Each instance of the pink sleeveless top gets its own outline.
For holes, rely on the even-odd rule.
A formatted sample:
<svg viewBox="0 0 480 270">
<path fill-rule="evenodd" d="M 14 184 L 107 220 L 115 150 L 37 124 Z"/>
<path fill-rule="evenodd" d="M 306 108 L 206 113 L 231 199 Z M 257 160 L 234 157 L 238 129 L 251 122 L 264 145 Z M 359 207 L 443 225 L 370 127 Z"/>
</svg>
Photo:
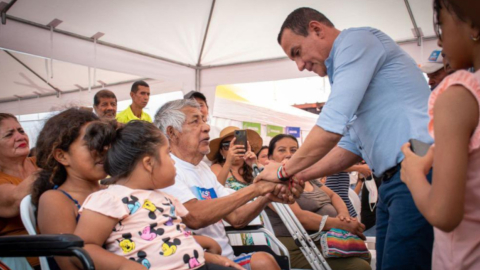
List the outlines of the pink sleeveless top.
<svg viewBox="0 0 480 270">
<path fill-rule="evenodd" d="M 447 233 L 435 228 L 434 229 L 435 237 L 432 264 L 432 269 L 436 270 L 443 269 L 480 269 L 480 125 L 479 124 L 471 138 L 469 145 L 469 154 L 465 195 L 464 210 L 464 217 L 460 224 L 451 232 Z M 434 138 L 433 127 L 433 109 L 435 101 L 440 94 L 447 90 L 449 86 L 456 85 L 461 85 L 473 93 L 480 107 L 480 71 L 473 74 L 466 71 L 459 71 L 446 78 L 432 93 L 429 100 L 429 113 L 431 120 L 429 124 L 429 132 Z"/>
</svg>

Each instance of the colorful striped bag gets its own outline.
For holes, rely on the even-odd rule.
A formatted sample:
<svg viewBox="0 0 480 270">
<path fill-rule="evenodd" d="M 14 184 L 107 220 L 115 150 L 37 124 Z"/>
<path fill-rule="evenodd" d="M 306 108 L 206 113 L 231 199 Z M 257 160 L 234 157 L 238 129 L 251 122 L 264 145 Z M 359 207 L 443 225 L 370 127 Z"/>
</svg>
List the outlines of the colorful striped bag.
<svg viewBox="0 0 480 270">
<path fill-rule="evenodd" d="M 338 229 L 333 228 L 328 231 L 322 231 L 328 216 L 324 216 L 320 225 L 319 232 L 311 236 L 315 241 L 319 240 L 322 250 L 323 256 L 326 258 L 334 258 L 355 257 L 359 257 L 366 260 L 370 260 L 371 258 L 370 252 L 368 250 L 364 241 L 356 235 L 344 230 Z"/>
</svg>

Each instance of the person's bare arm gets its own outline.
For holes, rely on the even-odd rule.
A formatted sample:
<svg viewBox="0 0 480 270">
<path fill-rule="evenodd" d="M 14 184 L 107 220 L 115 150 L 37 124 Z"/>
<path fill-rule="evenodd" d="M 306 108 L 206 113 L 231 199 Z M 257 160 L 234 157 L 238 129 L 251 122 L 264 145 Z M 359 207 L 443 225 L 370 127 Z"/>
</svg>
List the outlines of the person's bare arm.
<svg viewBox="0 0 480 270">
<path fill-rule="evenodd" d="M 355 164 L 361 161 L 361 157 L 349 151 L 338 146 L 336 146 L 322 159 L 310 167 L 296 174 L 296 177 L 305 181 L 310 180 L 317 179 L 326 176 L 341 172 L 345 170 Z"/>
<path fill-rule="evenodd" d="M 184 203 L 184 205 L 190 213 L 182 218 L 184 222 L 189 228 L 196 229 L 202 228 L 215 223 L 222 219 L 254 198 L 264 195 L 271 192 L 275 189 L 276 185 L 273 183 L 262 181 L 263 182 L 253 184 L 227 196 L 210 200 L 201 200 L 193 199 Z"/>
<path fill-rule="evenodd" d="M 148 268 L 134 261 L 129 260 L 124 257 L 115 254 L 106 250 L 102 246 L 108 238 L 116 224 L 118 223 L 119 219 L 112 218 L 90 210 L 86 209 L 82 212 L 82 217 L 79 222 L 74 234 L 83 239 L 85 244 L 84 248 L 90 255 L 95 265 L 95 269 L 114 270 L 122 270 L 126 269 L 139 270 L 144 270 Z M 61 268 L 64 269 L 71 269 L 69 268 Z M 93 231 L 92 228 L 96 228 Z"/>
<path fill-rule="evenodd" d="M 76 216 L 75 209 L 76 207 L 72 201 L 59 191 L 55 190 L 50 190 L 41 195 L 39 202 L 38 208 L 37 223 L 41 234 L 73 234 L 76 227 Z M 75 267 L 68 257 L 55 257 L 55 260 L 61 269 L 71 269 Z"/>
<path fill-rule="evenodd" d="M 361 193 L 360 192 L 362 189 L 364 183 L 364 179 L 361 179 L 359 176 L 359 180 L 358 178 L 357 183 L 354 190 L 357 195 Z"/>
<path fill-rule="evenodd" d="M 242 228 L 246 226 L 263 211 L 266 206 L 271 202 L 268 198 L 264 197 L 259 197 L 253 202 L 247 204 L 235 210 L 224 218 L 229 223 L 235 228 Z"/>
<path fill-rule="evenodd" d="M 194 238 L 199 245 L 209 253 L 221 255 L 222 251 L 221 246 L 213 239 L 209 237 L 200 235 L 193 235 Z"/>
<path fill-rule="evenodd" d="M 292 158 L 287 161 L 285 165 L 286 172 L 290 175 L 293 175 L 311 166 L 317 162 L 330 152 L 337 144 L 341 140 L 342 135 L 326 131 L 322 128 L 318 126 L 314 126 L 310 133 L 308 135 L 305 141 L 302 145 L 292 157 Z"/>
<path fill-rule="evenodd" d="M 409 148 L 409 143 L 405 144 L 402 148 L 405 158 L 401 166 L 401 178 L 407 185 L 419 210 L 429 223 L 442 231 L 449 232 L 456 228 L 464 217 L 464 206 L 469 154 L 469 144 L 473 133 L 479 121 L 479 110 L 477 101 L 471 93 L 462 86 L 450 86 L 454 88 L 443 93 L 437 98 L 434 108 L 434 121 L 435 144 L 434 149 L 430 149 L 426 156 L 420 157 L 414 154 Z M 433 174 L 432 185 L 427 181 L 426 176 L 432 166 L 433 161 Z"/>
<path fill-rule="evenodd" d="M 340 219 L 341 220 L 345 219 L 350 220 L 350 217 L 348 209 L 345 203 L 341 197 L 336 193 L 331 190 L 331 189 L 324 185 L 319 189 L 321 189 L 329 196 L 332 202 L 332 204 L 336 210 L 338 214 L 337 215 Z"/>
<path fill-rule="evenodd" d="M 18 185 L 9 184 L 5 183 L 0 185 L 0 217 L 5 218 L 11 218 L 20 215 L 20 203 L 24 197 L 31 193 L 32 185 L 35 179 L 35 173 L 25 179 Z"/>
<path fill-rule="evenodd" d="M 366 164 L 362 164 L 360 165 L 354 165 L 346 169 L 345 172 L 355 172 L 355 171 L 362 175 L 364 176 L 362 177 L 369 177 L 372 173 L 368 165 Z"/>
<path fill-rule="evenodd" d="M 221 185 L 225 185 L 226 181 L 227 178 L 230 171 L 230 167 L 231 167 L 229 164 L 225 163 L 223 167 L 219 164 L 213 164 L 211 167 L 212 172 L 216 175 L 217 179 L 217 180 Z"/>
</svg>

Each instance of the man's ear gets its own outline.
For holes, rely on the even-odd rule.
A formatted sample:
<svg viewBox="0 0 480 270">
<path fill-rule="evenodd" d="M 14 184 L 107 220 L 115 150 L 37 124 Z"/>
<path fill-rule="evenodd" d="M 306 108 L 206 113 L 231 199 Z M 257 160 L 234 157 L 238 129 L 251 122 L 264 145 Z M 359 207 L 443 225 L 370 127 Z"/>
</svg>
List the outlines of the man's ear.
<svg viewBox="0 0 480 270">
<path fill-rule="evenodd" d="M 135 93 L 131 91 L 130 93 L 130 97 L 133 99 Z"/>
<path fill-rule="evenodd" d="M 60 149 L 55 149 L 53 155 L 54 159 L 61 164 L 66 167 L 69 166 L 69 154 L 66 152 Z"/>
<path fill-rule="evenodd" d="M 168 126 L 166 132 L 167 137 L 171 140 L 172 140 L 177 137 L 177 132 L 172 126 Z"/>
<path fill-rule="evenodd" d="M 153 173 L 153 163 L 154 161 L 151 156 L 145 156 L 142 160 L 142 162 L 144 169 L 148 171 L 149 173 Z"/>
<path fill-rule="evenodd" d="M 310 21 L 308 28 L 309 32 L 309 33 L 313 34 L 318 37 L 323 39 L 324 35 L 324 30 L 325 26 L 324 24 L 317 21 Z"/>
</svg>

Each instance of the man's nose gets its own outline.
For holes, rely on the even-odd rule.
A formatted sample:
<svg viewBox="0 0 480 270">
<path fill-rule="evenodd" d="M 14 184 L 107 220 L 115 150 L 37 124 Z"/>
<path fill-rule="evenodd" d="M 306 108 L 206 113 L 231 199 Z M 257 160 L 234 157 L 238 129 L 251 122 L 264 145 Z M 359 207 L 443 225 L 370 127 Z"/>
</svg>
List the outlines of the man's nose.
<svg viewBox="0 0 480 270">
<path fill-rule="evenodd" d="M 305 68 L 305 62 L 298 58 L 295 61 L 299 70 L 299 71 L 303 71 Z"/>
<path fill-rule="evenodd" d="M 210 129 L 210 125 L 209 124 L 205 122 L 203 125 L 203 131 L 209 133 Z"/>
</svg>

